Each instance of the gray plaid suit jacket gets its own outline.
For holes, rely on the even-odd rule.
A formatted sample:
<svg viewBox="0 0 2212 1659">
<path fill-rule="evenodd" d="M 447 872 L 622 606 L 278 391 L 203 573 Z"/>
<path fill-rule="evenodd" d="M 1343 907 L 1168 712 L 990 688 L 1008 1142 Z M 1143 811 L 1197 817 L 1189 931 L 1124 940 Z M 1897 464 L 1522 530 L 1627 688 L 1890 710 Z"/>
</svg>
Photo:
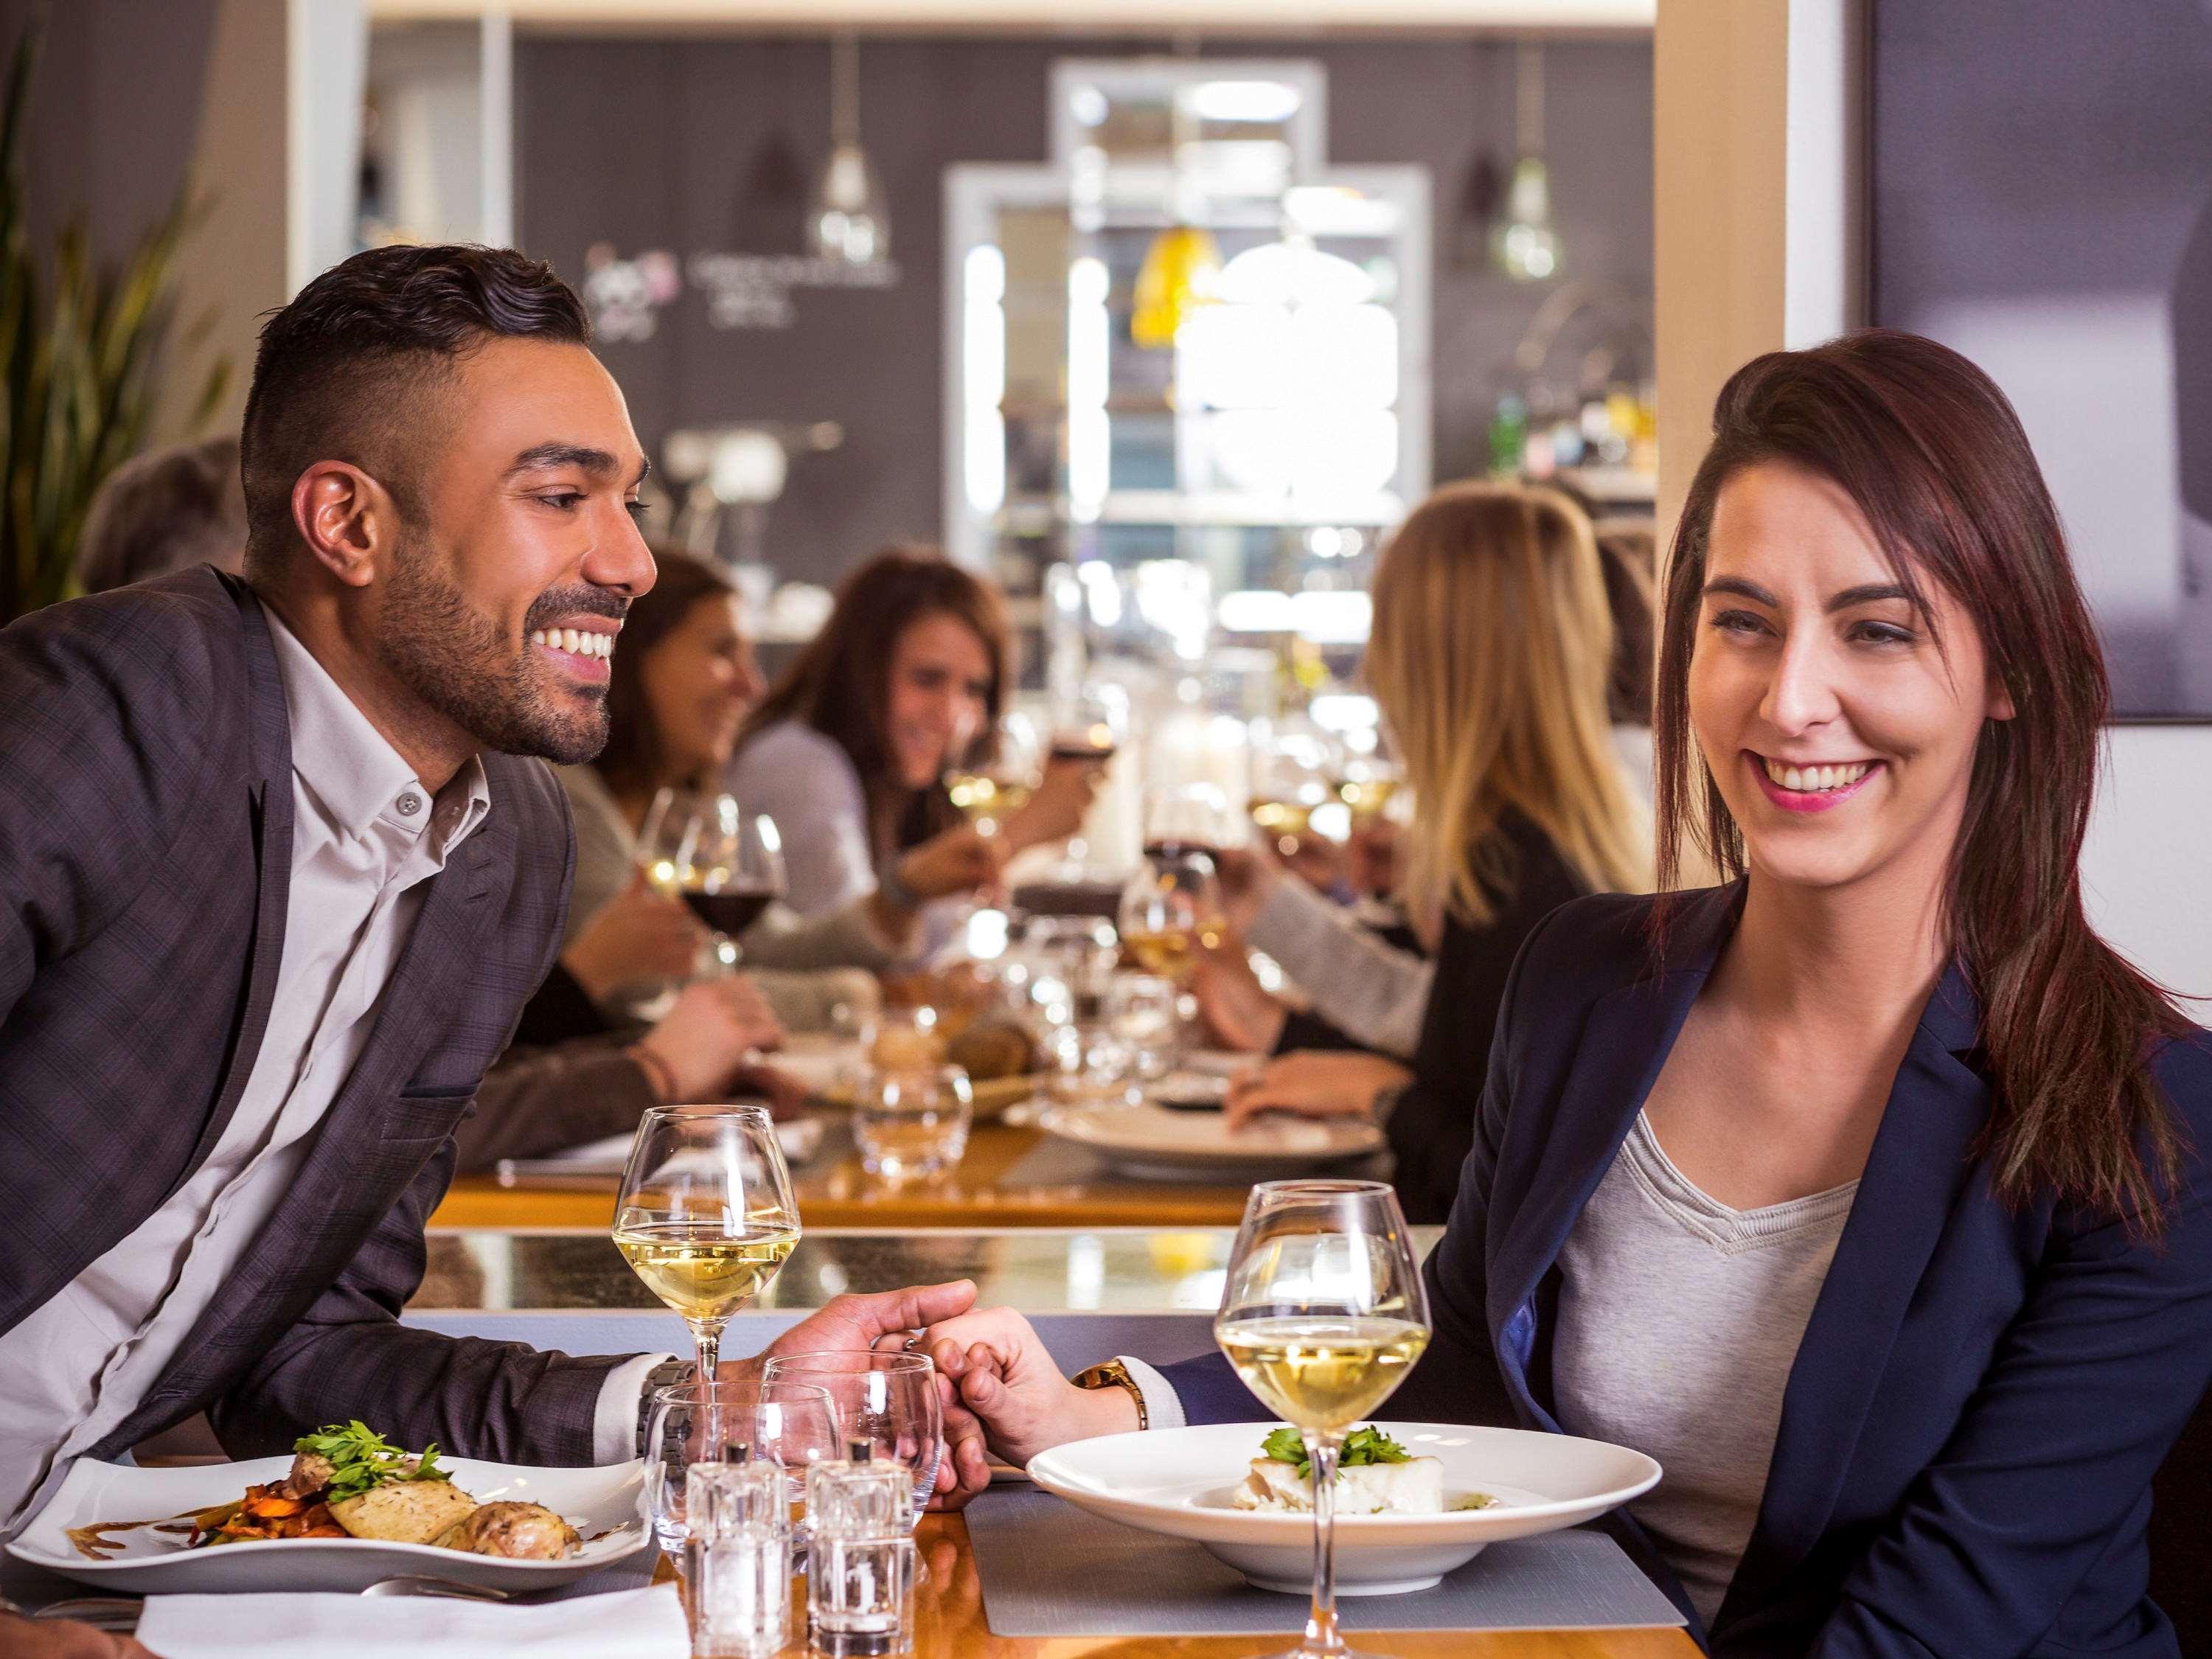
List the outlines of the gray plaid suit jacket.
<svg viewBox="0 0 2212 1659">
<path fill-rule="evenodd" d="M 0 629 L 0 1330 L 9 1328 L 149 1215 L 207 1155 L 240 1098 L 269 1018 L 287 913 L 293 814 L 289 739 L 283 685 L 260 604 L 245 585 L 205 568 L 52 608 Z M 563 793 L 539 761 L 487 754 L 490 815 L 434 878 L 363 1052 L 330 1110 L 296 1181 L 156 1389 L 94 1454 L 106 1456 L 203 1409 L 234 1455 L 270 1454 L 317 1423 L 357 1416 L 410 1446 L 432 1440 L 463 1455 L 529 1463 L 589 1463 L 596 1399 L 615 1358 L 583 1358 L 402 1329 L 396 1317 L 424 1271 L 423 1222 L 452 1178 L 453 1130 L 559 947 L 574 842 Z"/>
</svg>

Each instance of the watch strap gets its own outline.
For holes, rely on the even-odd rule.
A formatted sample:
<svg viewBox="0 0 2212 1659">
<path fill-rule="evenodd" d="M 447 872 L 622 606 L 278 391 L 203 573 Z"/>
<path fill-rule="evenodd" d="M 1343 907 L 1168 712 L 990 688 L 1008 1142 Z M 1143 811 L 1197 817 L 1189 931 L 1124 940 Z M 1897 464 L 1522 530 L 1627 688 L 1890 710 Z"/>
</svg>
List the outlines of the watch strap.
<svg viewBox="0 0 2212 1659">
<path fill-rule="evenodd" d="M 1076 1374 L 1071 1380 L 1074 1386 L 1089 1391 L 1115 1387 L 1125 1389 L 1135 1402 L 1140 1431 L 1149 1429 L 1149 1414 L 1142 1387 L 1118 1357 L 1091 1366 Z"/>
<path fill-rule="evenodd" d="M 656 1365 L 647 1373 L 641 1395 L 636 1433 L 637 1455 L 641 1460 L 647 1455 L 647 1440 L 654 1401 L 659 1390 L 690 1382 L 696 1375 L 696 1368 L 693 1362 L 672 1358 Z"/>
</svg>

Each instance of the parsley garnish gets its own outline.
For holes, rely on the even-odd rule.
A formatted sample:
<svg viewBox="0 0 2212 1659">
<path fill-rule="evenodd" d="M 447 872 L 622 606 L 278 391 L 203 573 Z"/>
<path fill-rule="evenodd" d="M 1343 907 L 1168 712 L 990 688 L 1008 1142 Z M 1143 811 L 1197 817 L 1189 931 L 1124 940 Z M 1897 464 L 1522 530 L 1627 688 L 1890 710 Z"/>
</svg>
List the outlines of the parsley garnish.
<svg viewBox="0 0 2212 1659">
<path fill-rule="evenodd" d="M 416 1460 L 354 1419 L 343 1425 L 327 1425 L 295 1442 L 295 1451 L 314 1453 L 329 1461 L 334 1468 L 324 1500 L 334 1504 L 386 1484 L 411 1480 L 451 1480 L 450 1472 L 436 1466 L 438 1446 L 433 1442 Z"/>
<path fill-rule="evenodd" d="M 1395 1463 L 1409 1461 L 1412 1455 L 1404 1446 L 1370 1425 L 1353 1430 L 1346 1438 L 1340 1457 L 1340 1470 L 1371 1464 Z M 1269 1433 L 1263 1441 L 1263 1453 L 1270 1459 L 1296 1465 L 1299 1477 L 1310 1480 L 1311 1468 L 1298 1430 L 1285 1425 Z"/>
</svg>

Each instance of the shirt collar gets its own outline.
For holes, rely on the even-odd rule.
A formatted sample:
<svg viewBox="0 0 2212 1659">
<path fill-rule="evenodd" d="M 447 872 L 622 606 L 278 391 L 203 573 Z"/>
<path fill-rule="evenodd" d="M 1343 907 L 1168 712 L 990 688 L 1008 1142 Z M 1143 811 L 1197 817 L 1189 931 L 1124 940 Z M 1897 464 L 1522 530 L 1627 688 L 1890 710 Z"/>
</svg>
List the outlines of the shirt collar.
<svg viewBox="0 0 2212 1659">
<path fill-rule="evenodd" d="M 413 770 L 274 611 L 264 606 L 284 687 L 294 771 L 346 835 L 363 837 L 380 821 L 412 836 L 432 828 L 441 857 L 477 828 L 489 809 L 488 780 L 479 757 L 472 755 L 434 799 Z"/>
</svg>

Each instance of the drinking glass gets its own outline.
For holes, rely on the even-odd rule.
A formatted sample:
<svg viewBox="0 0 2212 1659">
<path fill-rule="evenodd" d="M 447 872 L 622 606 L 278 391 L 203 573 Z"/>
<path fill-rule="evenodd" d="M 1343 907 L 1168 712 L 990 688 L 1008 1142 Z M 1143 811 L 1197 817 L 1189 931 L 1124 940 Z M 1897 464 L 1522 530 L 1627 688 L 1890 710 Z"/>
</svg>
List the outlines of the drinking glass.
<svg viewBox="0 0 2212 1659">
<path fill-rule="evenodd" d="M 972 1091 L 966 1071 L 956 1066 L 877 1070 L 865 1083 L 857 1099 L 852 1127 L 866 1171 L 896 1181 L 929 1178 L 957 1164 L 964 1152 L 972 1121 Z"/>
<path fill-rule="evenodd" d="M 1253 1188 L 1231 1256 L 1213 1334 L 1237 1372 L 1261 1401 L 1299 1430 L 1310 1464 L 1315 1522 L 1314 1597 L 1303 1644 L 1275 1659 L 1312 1659 L 1349 1653 L 1337 1629 L 1334 1577 L 1334 1491 L 1343 1438 L 1394 1392 L 1427 1345 L 1431 1328 L 1425 1297 L 1397 1199 L 1389 1185 L 1371 1182 L 1303 1181 L 1264 1183 Z"/>
<path fill-rule="evenodd" d="M 1123 892 L 1118 916 L 1122 945 L 1147 972 L 1181 982 L 1193 971 L 1200 949 L 1218 946 L 1228 933 L 1213 860 L 1203 853 L 1188 853 L 1176 858 L 1147 860 Z"/>
<path fill-rule="evenodd" d="M 1118 975 L 1109 993 L 1109 1030 L 1124 1051 L 1131 1073 L 1140 1080 L 1154 1081 L 1171 1070 L 1179 1060 L 1182 1041 L 1182 991 L 1173 981 L 1146 975 Z"/>
<path fill-rule="evenodd" d="M 710 1393 L 695 1379 L 656 1391 L 648 1420 L 646 1478 L 655 1531 L 671 1556 L 681 1558 L 686 1522 L 686 1476 L 690 1463 L 720 1458 L 730 1442 L 745 1443 L 753 1457 L 774 1463 L 783 1471 L 795 1533 L 800 1528 L 807 1470 L 813 1463 L 843 1456 L 845 1443 L 832 1401 L 826 1389 L 793 1382 L 763 1382 L 751 1401 Z"/>
<path fill-rule="evenodd" d="M 684 1318 L 695 1338 L 700 1379 L 712 1396 L 721 1331 L 729 1318 L 767 1288 L 801 1236 L 799 1212 L 786 1164 L 767 1110 L 756 1105 L 672 1105 L 649 1109 L 640 1121 L 620 1187 L 612 1234 L 617 1247 L 648 1289 Z"/>
<path fill-rule="evenodd" d="M 1126 736 L 1127 726 L 1127 696 L 1120 687 L 1104 683 L 1086 683 L 1070 692 L 1054 697 L 1050 756 L 1055 761 L 1103 763 L 1111 759 Z"/>
<path fill-rule="evenodd" d="M 1027 714 L 1015 710 L 1000 718 L 995 734 L 995 755 L 981 764 L 947 774 L 946 785 L 951 799 L 981 835 L 994 836 L 1025 805 L 1042 778 L 1044 743 L 1036 722 Z"/>
<path fill-rule="evenodd" d="M 1249 839 L 1249 832 L 1232 811 L 1223 792 L 1213 784 L 1198 783 L 1150 791 L 1144 805 L 1143 841 L 1146 857 L 1156 862 L 1170 862 L 1193 853 L 1211 855 L 1218 849 L 1238 848 Z"/>
<path fill-rule="evenodd" d="M 742 956 L 738 939 L 787 888 L 779 832 L 767 814 L 745 812 L 729 794 L 664 787 L 654 797 L 638 839 L 635 861 L 654 890 L 681 900 L 709 930 L 708 958 L 721 970 L 733 969 Z"/>
<path fill-rule="evenodd" d="M 912 1503 L 905 1521 L 909 1530 L 932 1495 L 942 1451 L 942 1413 L 935 1368 L 927 1355 L 899 1352 L 832 1351 L 772 1358 L 767 1364 L 763 1380 L 769 1383 L 799 1383 L 827 1390 L 846 1440 L 867 1442 L 872 1457 L 897 1461 L 911 1475 Z"/>
</svg>

